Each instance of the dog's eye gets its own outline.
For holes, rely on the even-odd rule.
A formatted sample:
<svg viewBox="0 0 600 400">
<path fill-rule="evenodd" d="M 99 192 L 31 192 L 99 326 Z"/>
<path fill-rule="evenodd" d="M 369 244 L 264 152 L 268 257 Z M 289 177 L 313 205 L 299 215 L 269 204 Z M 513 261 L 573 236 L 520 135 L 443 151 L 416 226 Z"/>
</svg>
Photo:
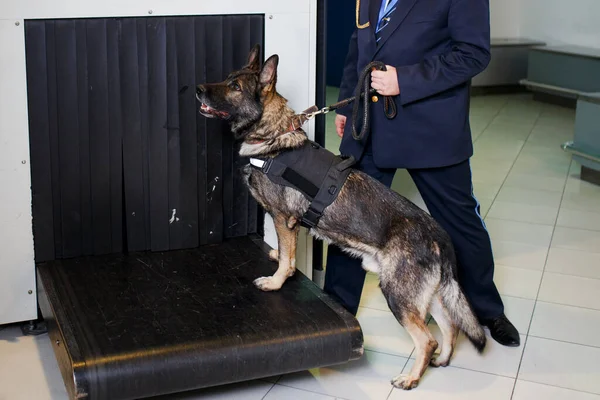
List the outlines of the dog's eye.
<svg viewBox="0 0 600 400">
<path fill-rule="evenodd" d="M 231 86 L 232 89 L 237 91 L 241 91 L 241 88 L 237 82 L 232 82 L 230 86 Z"/>
</svg>

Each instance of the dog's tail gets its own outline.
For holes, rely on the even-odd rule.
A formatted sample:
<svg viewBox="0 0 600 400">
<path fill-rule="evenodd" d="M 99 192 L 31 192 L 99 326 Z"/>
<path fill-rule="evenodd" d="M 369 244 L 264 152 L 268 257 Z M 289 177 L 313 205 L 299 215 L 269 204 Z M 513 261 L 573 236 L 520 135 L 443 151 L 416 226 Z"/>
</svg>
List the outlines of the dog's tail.
<svg viewBox="0 0 600 400">
<path fill-rule="evenodd" d="M 479 353 L 483 352 L 486 344 L 486 335 L 457 281 L 453 278 L 448 278 L 441 285 L 439 291 L 443 304 L 449 312 L 452 320 L 467 337 Z"/>
</svg>

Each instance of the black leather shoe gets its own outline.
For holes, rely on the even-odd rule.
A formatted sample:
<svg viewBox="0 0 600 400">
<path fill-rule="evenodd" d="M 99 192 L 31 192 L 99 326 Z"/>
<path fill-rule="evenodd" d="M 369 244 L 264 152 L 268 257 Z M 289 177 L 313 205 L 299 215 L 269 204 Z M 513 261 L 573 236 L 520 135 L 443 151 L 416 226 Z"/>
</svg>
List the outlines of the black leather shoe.
<svg viewBox="0 0 600 400">
<path fill-rule="evenodd" d="M 510 347 L 516 347 L 520 346 L 520 337 L 518 331 L 503 313 L 500 316 L 482 321 L 484 326 L 489 328 L 492 338 L 502 345 Z"/>
</svg>

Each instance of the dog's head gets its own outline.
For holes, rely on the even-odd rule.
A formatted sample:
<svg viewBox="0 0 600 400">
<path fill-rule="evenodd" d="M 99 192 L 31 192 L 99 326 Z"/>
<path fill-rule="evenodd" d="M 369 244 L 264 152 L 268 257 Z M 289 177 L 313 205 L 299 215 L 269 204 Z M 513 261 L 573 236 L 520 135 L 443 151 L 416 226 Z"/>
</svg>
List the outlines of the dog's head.
<svg viewBox="0 0 600 400">
<path fill-rule="evenodd" d="M 277 55 L 270 56 L 261 67 L 260 56 L 260 46 L 256 45 L 249 54 L 247 64 L 239 70 L 231 73 L 223 82 L 215 83 L 207 83 L 198 85 L 196 89 L 196 97 L 201 104 L 199 112 L 204 116 L 210 118 L 218 118 L 226 120 L 230 123 L 232 130 L 238 139 L 244 136 L 244 131 L 260 120 L 263 113 L 265 101 L 276 90 L 277 68 L 279 59 Z"/>
</svg>

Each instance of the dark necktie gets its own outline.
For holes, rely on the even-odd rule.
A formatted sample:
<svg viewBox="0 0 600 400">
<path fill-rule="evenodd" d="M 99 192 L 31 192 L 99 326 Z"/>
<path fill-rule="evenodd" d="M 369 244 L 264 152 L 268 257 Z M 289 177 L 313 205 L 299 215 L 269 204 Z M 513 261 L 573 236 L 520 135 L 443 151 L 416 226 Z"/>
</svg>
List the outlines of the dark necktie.
<svg viewBox="0 0 600 400">
<path fill-rule="evenodd" d="M 379 42 L 383 31 L 388 25 L 391 19 L 391 16 L 396 9 L 397 0 L 382 0 L 385 4 L 383 11 L 382 10 L 383 14 L 379 20 L 375 34 L 376 36 L 376 41 Z"/>
</svg>

